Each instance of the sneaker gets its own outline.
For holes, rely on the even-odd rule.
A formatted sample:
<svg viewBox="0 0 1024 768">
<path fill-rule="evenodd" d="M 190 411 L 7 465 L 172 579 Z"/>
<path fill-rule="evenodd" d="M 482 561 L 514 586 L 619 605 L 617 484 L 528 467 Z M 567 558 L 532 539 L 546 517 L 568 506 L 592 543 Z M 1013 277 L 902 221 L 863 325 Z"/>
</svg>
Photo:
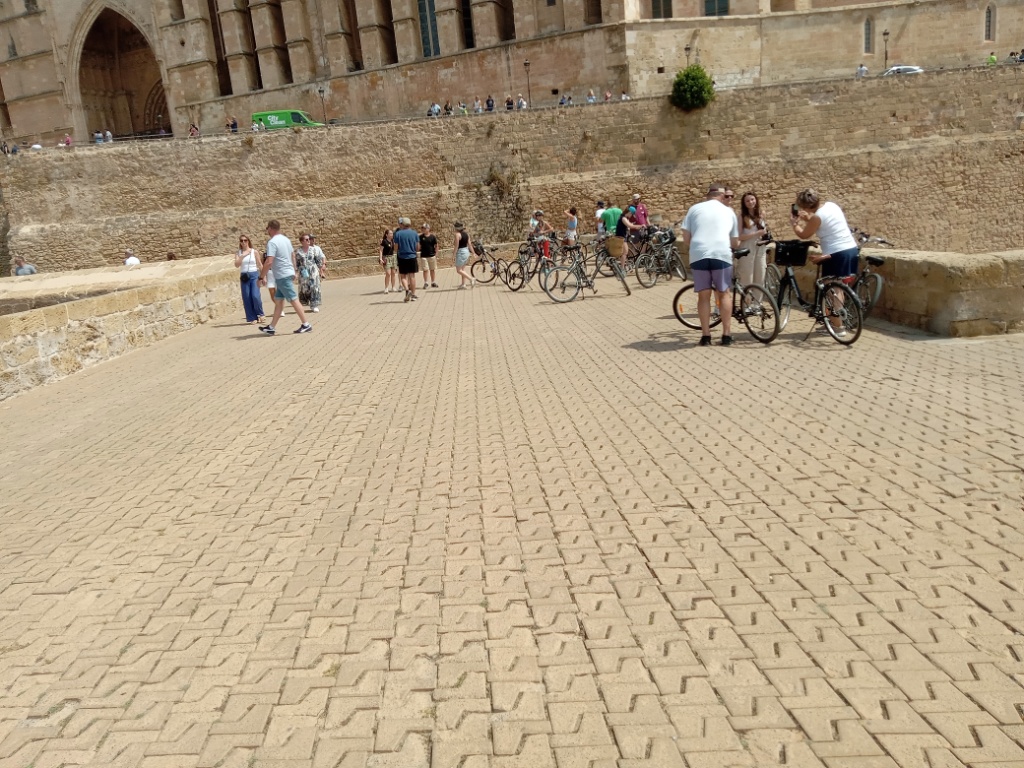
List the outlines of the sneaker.
<svg viewBox="0 0 1024 768">
<path fill-rule="evenodd" d="M 733 342 L 732 336 L 723 335 L 721 342 L 721 346 L 731 346 Z"/>
<path fill-rule="evenodd" d="M 406 302 L 406 303 L 410 301 L 410 295 L 409 290 L 405 292 L 404 302 Z"/>
<path fill-rule="evenodd" d="M 475 278 L 471 278 L 471 281 L 469 285 L 471 289 L 472 288 L 475 287 L 476 281 L 476 279 Z"/>
<path fill-rule="evenodd" d="M 299 334 L 307 333 L 313 331 L 312 325 L 308 323 L 304 323 L 292 333 Z"/>
<path fill-rule="evenodd" d="M 841 339 L 847 337 L 848 333 L 844 328 L 837 328 L 836 331 L 836 336 Z"/>
<path fill-rule="evenodd" d="M 439 286 L 436 282 L 432 282 L 431 285 L 431 287 L 436 288 L 440 287 Z"/>
<path fill-rule="evenodd" d="M 463 283 L 458 286 L 458 290 L 465 290 L 467 286 Z"/>
<path fill-rule="evenodd" d="M 390 293 L 389 289 L 387 288 L 385 288 L 383 292 L 386 295 Z"/>
<path fill-rule="evenodd" d="M 712 341 L 710 336 L 702 336 L 699 343 L 699 346 L 711 346 Z"/>
<path fill-rule="evenodd" d="M 313 307 L 311 310 L 312 313 L 319 313 L 320 311 L 319 307 Z"/>
<path fill-rule="evenodd" d="M 411 294 L 411 301 L 415 301 L 418 300 L 418 296 L 415 294 Z"/>
<path fill-rule="evenodd" d="M 268 325 L 263 326 L 259 326 L 258 330 L 268 335 L 274 335 L 276 332 L 274 326 Z"/>
</svg>

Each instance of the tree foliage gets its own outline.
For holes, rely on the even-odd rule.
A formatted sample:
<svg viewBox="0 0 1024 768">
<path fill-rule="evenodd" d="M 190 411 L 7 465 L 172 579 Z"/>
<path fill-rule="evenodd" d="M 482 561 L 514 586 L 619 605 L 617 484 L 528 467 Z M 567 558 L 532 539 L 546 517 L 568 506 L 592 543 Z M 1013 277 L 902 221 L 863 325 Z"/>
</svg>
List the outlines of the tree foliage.
<svg viewBox="0 0 1024 768">
<path fill-rule="evenodd" d="M 715 96 L 714 86 L 710 77 L 702 65 L 696 63 L 677 73 L 673 85 L 671 97 L 671 103 L 678 108 L 687 111 L 703 108 L 713 100 Z"/>
</svg>

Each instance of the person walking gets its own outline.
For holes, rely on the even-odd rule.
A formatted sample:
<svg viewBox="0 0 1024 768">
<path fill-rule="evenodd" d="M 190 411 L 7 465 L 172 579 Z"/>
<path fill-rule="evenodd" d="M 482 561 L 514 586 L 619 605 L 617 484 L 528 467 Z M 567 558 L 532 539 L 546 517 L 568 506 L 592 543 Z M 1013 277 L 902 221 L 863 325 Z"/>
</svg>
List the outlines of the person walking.
<svg viewBox="0 0 1024 768">
<path fill-rule="evenodd" d="M 856 79 L 863 79 L 867 77 L 868 73 L 868 69 L 864 63 L 861 63 L 856 72 Z"/>
<path fill-rule="evenodd" d="M 425 222 L 421 227 L 421 231 L 419 236 L 420 264 L 423 273 L 424 289 L 431 287 L 437 288 L 436 277 L 436 269 L 437 237 L 431 233 L 431 226 Z"/>
<path fill-rule="evenodd" d="M 17 256 L 14 260 L 14 266 L 11 273 L 15 276 L 21 276 L 37 274 L 37 270 L 35 265 L 26 262 L 23 257 Z"/>
<path fill-rule="evenodd" d="M 419 237 L 412 228 L 410 219 L 406 217 L 400 217 L 398 230 L 394 234 L 394 241 L 397 248 L 397 261 L 400 278 L 405 288 L 405 302 L 416 301 L 416 278 L 418 270 L 417 255 L 419 244 Z"/>
<path fill-rule="evenodd" d="M 455 221 L 453 225 L 455 232 L 455 236 L 453 244 L 453 255 L 456 272 L 461 278 L 459 289 L 473 288 L 475 281 L 467 269 L 470 257 L 470 235 L 461 221 Z"/>
<path fill-rule="evenodd" d="M 299 276 L 299 302 L 308 305 L 313 313 L 318 313 L 321 302 L 321 283 L 325 262 L 323 252 L 313 242 L 313 234 L 300 234 L 300 245 L 295 258 Z"/>
<path fill-rule="evenodd" d="M 239 236 L 239 247 L 234 260 L 235 266 L 240 270 L 240 283 L 243 305 L 245 312 L 246 322 L 250 324 L 262 322 L 264 313 L 259 284 L 259 274 L 260 270 L 257 252 L 252 246 L 250 238 L 244 234 Z"/>
<path fill-rule="evenodd" d="M 384 293 L 394 292 L 398 292 L 397 258 L 395 254 L 394 235 L 393 231 L 389 228 L 384 231 L 379 248 L 379 262 L 384 271 Z"/>
<path fill-rule="evenodd" d="M 712 184 L 708 190 L 705 201 L 692 206 L 687 212 L 682 225 L 682 240 L 689 248 L 690 268 L 695 290 L 698 295 L 698 313 L 702 329 L 700 346 L 711 346 L 710 324 L 712 291 L 716 294 L 723 327 L 722 346 L 731 346 L 732 298 L 730 292 L 732 280 L 732 249 L 738 247 L 738 223 L 735 215 L 724 199 L 726 188 L 723 184 Z"/>
<path fill-rule="evenodd" d="M 750 249 L 750 255 L 739 259 L 735 265 L 736 272 L 741 284 L 763 286 L 766 267 L 766 257 L 767 245 L 759 242 L 768 235 L 768 229 L 761 212 L 759 199 L 755 191 L 748 191 L 741 197 L 741 209 L 739 225 L 739 247 Z"/>
<path fill-rule="evenodd" d="M 647 207 L 642 201 L 641 194 L 635 193 L 632 197 L 632 207 L 635 208 L 635 217 L 636 223 L 642 226 L 647 226 L 649 223 L 649 216 Z"/>
<path fill-rule="evenodd" d="M 305 313 L 299 300 L 295 285 L 296 274 L 294 249 L 291 241 L 281 233 L 279 220 L 270 220 L 265 230 L 269 238 L 266 250 L 266 257 L 261 268 L 260 282 L 265 284 L 267 271 L 272 271 L 276 282 L 275 308 L 273 317 L 269 325 L 259 326 L 260 331 L 268 335 L 275 335 L 277 324 L 283 315 L 285 300 L 290 303 L 300 321 L 301 325 L 293 332 L 298 334 L 311 332 L 314 328 L 307 322 Z"/>
</svg>

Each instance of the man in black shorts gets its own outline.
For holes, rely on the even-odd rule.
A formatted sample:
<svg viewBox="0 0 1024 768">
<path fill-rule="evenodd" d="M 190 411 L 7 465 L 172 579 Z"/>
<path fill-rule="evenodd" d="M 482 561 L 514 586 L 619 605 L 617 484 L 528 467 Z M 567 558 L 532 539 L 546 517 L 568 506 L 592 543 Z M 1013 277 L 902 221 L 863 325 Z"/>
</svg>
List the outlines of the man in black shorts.
<svg viewBox="0 0 1024 768">
<path fill-rule="evenodd" d="M 423 223 L 419 237 L 420 257 L 424 283 L 424 288 L 431 287 L 437 288 L 436 277 L 436 261 L 437 239 L 431 232 L 430 224 Z"/>
<path fill-rule="evenodd" d="M 394 234 L 394 242 L 397 249 L 397 259 L 400 278 L 404 285 L 406 292 L 404 302 L 416 301 L 416 275 L 418 271 L 417 254 L 419 243 L 419 238 L 416 232 L 412 229 L 410 219 L 402 216 L 399 220 L 399 227 Z"/>
</svg>

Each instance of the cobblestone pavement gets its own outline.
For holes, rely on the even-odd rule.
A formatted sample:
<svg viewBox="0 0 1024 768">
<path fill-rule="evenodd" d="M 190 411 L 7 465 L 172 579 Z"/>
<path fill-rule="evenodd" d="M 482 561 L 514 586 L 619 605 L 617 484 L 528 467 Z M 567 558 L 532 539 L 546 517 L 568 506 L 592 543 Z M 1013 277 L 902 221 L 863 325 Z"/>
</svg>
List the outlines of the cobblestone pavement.
<svg viewBox="0 0 1024 768">
<path fill-rule="evenodd" d="M 797 766 L 934 768 L 1024 766 L 1024 516 L 1024 336 L 950 342 L 876 325 L 849 351 L 820 336 L 801 341 L 809 321 L 797 316 L 777 343 L 764 348 L 739 329 L 734 348 L 704 348 L 671 317 L 672 284 L 626 297 L 606 280 L 598 296 L 565 307 L 493 286 L 458 292 L 448 270 L 442 288 L 407 306 L 369 278 L 330 283 L 314 334 L 293 337 L 291 315 L 275 339 L 225 319 L 4 403 L 0 455 L 0 767 L 117 766 L 459 767 Z"/>
</svg>

